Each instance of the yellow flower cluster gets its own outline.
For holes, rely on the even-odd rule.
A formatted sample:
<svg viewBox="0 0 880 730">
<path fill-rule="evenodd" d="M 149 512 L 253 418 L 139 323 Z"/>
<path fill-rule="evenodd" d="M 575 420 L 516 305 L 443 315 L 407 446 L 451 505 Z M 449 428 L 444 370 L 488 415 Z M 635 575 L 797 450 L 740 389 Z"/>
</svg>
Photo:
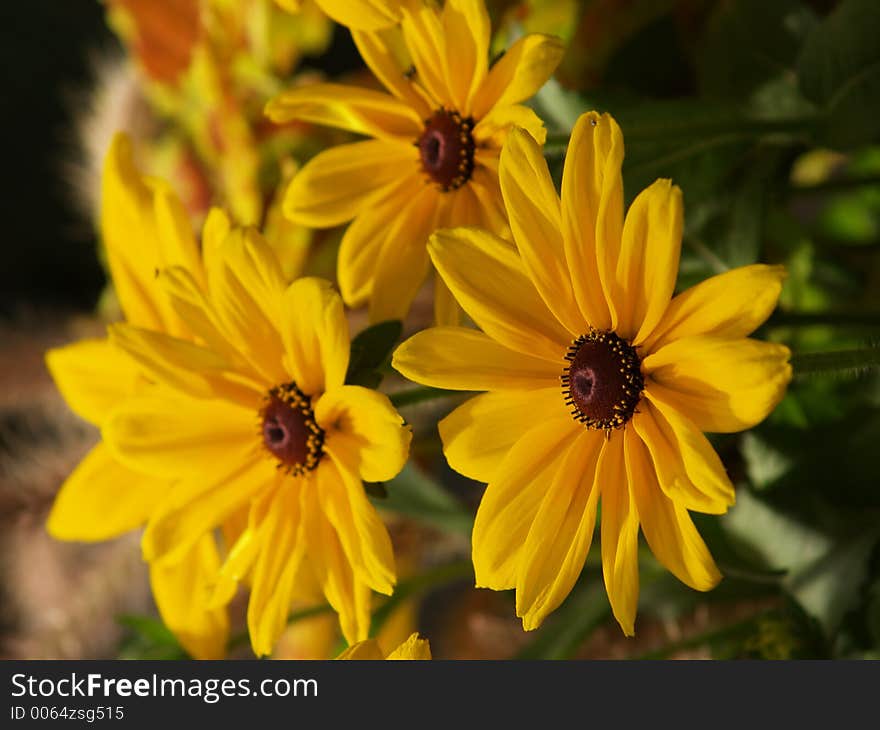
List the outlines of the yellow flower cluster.
<svg viewBox="0 0 880 730">
<path fill-rule="evenodd" d="M 412 431 L 382 392 L 349 383 L 350 339 L 345 307 L 367 306 L 372 322 L 404 318 L 432 270 L 436 326 L 415 333 L 394 352 L 393 367 L 411 381 L 444 389 L 478 392 L 439 423 L 444 455 L 456 472 L 488 485 L 476 516 L 471 547 L 477 587 L 516 591 L 516 611 L 526 630 L 535 629 L 569 594 L 583 567 L 598 521 L 605 586 L 615 616 L 626 635 L 635 632 L 640 531 L 658 560 L 684 583 L 700 591 L 714 587 L 721 576 L 688 513 L 723 513 L 734 501 L 734 488 L 704 432 L 734 432 L 752 427 L 767 416 L 783 396 L 791 375 L 788 348 L 748 337 L 776 307 L 785 272 L 775 265 L 737 268 L 675 295 L 683 222 L 682 192 L 667 179 L 654 182 L 624 212 L 622 131 L 608 114 L 584 113 L 571 132 L 559 196 L 543 156 L 544 124 L 527 102 L 553 74 L 564 52 L 560 40 L 540 34 L 524 35 L 490 65 L 491 21 L 482 0 L 448 0 L 444 3 L 314 0 L 321 11 L 349 27 L 361 57 L 385 91 L 330 83 L 302 83 L 276 94 L 265 108 L 271 121 L 330 126 L 368 138 L 317 153 L 293 178 L 284 192 L 283 212 L 291 223 L 311 228 L 347 225 L 338 251 L 338 292 L 330 282 L 281 267 L 276 250 L 253 224 L 260 216 L 210 209 L 198 241 L 186 208 L 169 186 L 137 170 L 128 138 L 118 135 L 106 154 L 100 231 L 124 321 L 111 325 L 107 339 L 82 342 L 48 352 L 49 367 L 70 408 L 100 428 L 102 440 L 67 479 L 55 502 L 47 528 L 61 540 L 103 540 L 140 526 L 156 602 L 164 621 L 194 657 L 223 657 L 229 631 L 228 605 L 239 590 L 248 591 L 247 624 L 254 653 L 271 654 L 293 606 L 328 602 L 350 647 L 340 658 L 384 658 L 370 634 L 373 592 L 392 594 L 398 576 L 389 532 L 366 495 L 364 484 L 395 478 L 408 459 Z M 431 658 L 427 643 L 415 636 L 386 658 Z M 301 11 L 305 2 L 278 0 L 286 10 Z"/>
</svg>

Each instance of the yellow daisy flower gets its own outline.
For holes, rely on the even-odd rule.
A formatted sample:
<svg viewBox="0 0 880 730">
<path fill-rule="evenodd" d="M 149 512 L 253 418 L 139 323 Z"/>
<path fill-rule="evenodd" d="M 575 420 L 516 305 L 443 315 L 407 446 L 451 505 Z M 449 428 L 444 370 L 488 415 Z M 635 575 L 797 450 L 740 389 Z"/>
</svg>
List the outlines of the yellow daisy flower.
<svg viewBox="0 0 880 730">
<path fill-rule="evenodd" d="M 527 129 L 538 141 L 546 138 L 543 124 L 533 111 L 519 103 L 533 95 L 554 72 L 564 50 L 557 39 L 535 34 L 523 37 L 489 68 L 490 21 L 482 0 L 447 0 L 442 10 L 424 3 L 402 11 L 402 25 L 381 32 L 351 31 L 363 59 L 389 93 L 328 83 L 289 89 L 267 104 L 266 114 L 277 123 L 297 119 L 340 128 L 372 138 L 324 151 L 306 164 L 288 187 L 284 211 L 291 220 L 314 227 L 333 227 L 353 220 L 342 239 L 338 263 L 338 278 L 345 303 L 355 307 L 369 300 L 372 321 L 403 318 L 430 267 L 426 246 L 430 233 L 439 228 L 475 224 L 502 235 L 508 230 L 497 175 L 500 148 L 512 122 Z M 436 286 L 435 309 L 439 322 L 454 321 L 457 310 L 445 286 Z"/>
<path fill-rule="evenodd" d="M 406 641 L 386 656 L 377 641 L 372 639 L 359 642 L 342 652 L 336 659 L 343 660 L 430 660 L 432 656 L 428 640 L 419 638 L 418 633 L 413 633 Z"/>
<path fill-rule="evenodd" d="M 249 582 L 248 626 L 254 652 L 268 655 L 285 626 L 292 602 L 310 596 L 315 581 L 338 614 L 343 634 L 350 643 L 368 638 L 371 590 L 391 594 L 396 578 L 391 543 L 386 529 L 366 495 L 362 480 L 384 481 L 396 476 L 406 461 L 412 432 L 382 393 L 344 383 L 349 362 L 349 332 L 341 298 L 325 280 L 304 277 L 287 286 L 274 253 L 255 230 L 233 228 L 217 210 L 210 216 L 202 243 L 206 274 L 204 285 L 184 267 L 171 267 L 158 275 L 173 307 L 198 337 L 198 344 L 166 334 L 122 324 L 111 326 L 111 341 L 140 364 L 156 386 L 148 396 L 129 398 L 102 426 L 105 443 L 120 462 L 161 479 L 176 479 L 174 486 L 151 514 L 143 540 L 144 556 L 155 565 L 170 566 L 183 561 L 191 545 L 246 508 L 249 514 L 241 530 L 225 532 L 228 545 L 212 600 L 215 606 L 229 602 L 240 582 Z"/>
<path fill-rule="evenodd" d="M 566 598 L 585 563 L 601 498 L 601 553 L 605 584 L 614 615 L 627 636 L 633 634 L 639 586 L 637 556 L 639 527 L 658 560 L 684 583 L 698 590 L 710 590 L 721 577 L 688 512 L 723 513 L 734 501 L 734 489 L 721 462 L 702 432 L 736 432 L 758 424 L 780 401 L 791 377 L 788 348 L 747 338 L 774 309 L 785 273 L 780 266 L 753 265 L 725 272 L 673 297 L 679 261 L 683 215 L 680 189 L 660 179 L 637 196 L 624 218 L 621 167 L 624 152 L 622 134 L 611 116 L 591 113 L 581 116 L 570 139 L 559 200 L 540 148 L 526 131 L 512 131 L 500 159 L 500 180 L 519 255 L 490 233 L 473 229 L 438 232 L 428 245 L 433 263 L 464 309 L 482 330 L 440 326 L 417 334 L 399 347 L 392 364 L 411 380 L 443 388 L 487 392 L 468 401 L 439 423 L 445 454 L 452 468 L 488 485 L 476 517 L 472 540 L 476 585 L 497 590 L 516 588 L 516 610 L 526 630 L 534 629 Z"/>
<path fill-rule="evenodd" d="M 198 279 L 205 275 L 184 207 L 166 184 L 142 177 L 134 166 L 131 144 L 124 135 L 116 135 L 107 153 L 102 184 L 101 235 L 116 295 L 125 320 L 141 328 L 191 339 L 191 332 L 155 287 L 155 271 L 166 266 L 179 266 Z M 99 541 L 113 538 L 144 524 L 171 487 L 173 480 L 157 481 L 153 476 L 127 466 L 115 458 L 105 443 L 99 443 L 67 478 L 55 500 L 47 522 L 48 533 L 60 540 Z M 154 596 L 163 619 L 189 653 L 198 658 L 222 657 L 229 628 L 225 611 L 206 608 L 208 592 L 217 577 L 220 560 L 213 540 L 207 537 L 191 543 L 184 561 L 175 566 L 151 566 L 150 575 Z M 135 394 L 150 392 L 138 364 L 104 339 L 87 340 L 48 351 L 45 362 L 58 388 L 72 410 L 87 421 L 100 428 L 119 404 Z M 204 594 L 206 601 L 181 600 L 181 596 L 193 597 Z"/>
</svg>

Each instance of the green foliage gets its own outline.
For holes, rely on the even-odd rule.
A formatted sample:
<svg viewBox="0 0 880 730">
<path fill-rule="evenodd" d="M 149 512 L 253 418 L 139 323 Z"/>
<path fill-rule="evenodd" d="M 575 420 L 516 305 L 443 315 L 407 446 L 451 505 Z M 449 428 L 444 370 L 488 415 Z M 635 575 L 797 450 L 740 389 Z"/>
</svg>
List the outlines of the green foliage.
<svg viewBox="0 0 880 730">
<path fill-rule="evenodd" d="M 352 339 L 349 366 L 345 381 L 348 384 L 374 388 L 378 387 L 383 378 L 383 370 L 389 360 L 392 350 L 400 338 L 402 331 L 402 323 L 398 320 L 391 320 L 375 324 L 365 329 Z"/>
</svg>

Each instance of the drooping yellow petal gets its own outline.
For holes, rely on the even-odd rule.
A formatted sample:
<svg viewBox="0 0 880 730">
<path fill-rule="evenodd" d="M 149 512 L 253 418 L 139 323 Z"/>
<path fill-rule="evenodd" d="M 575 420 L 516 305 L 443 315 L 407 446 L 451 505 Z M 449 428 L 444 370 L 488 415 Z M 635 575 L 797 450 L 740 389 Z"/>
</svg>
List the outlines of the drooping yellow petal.
<svg viewBox="0 0 880 730">
<path fill-rule="evenodd" d="M 637 345 L 649 335 L 660 320 L 670 301 L 677 277 L 683 226 L 683 208 L 681 190 L 668 180 L 658 180 L 637 196 L 627 212 L 617 266 L 618 291 L 620 298 L 613 303 L 617 314 L 617 333 Z"/>
<path fill-rule="evenodd" d="M 529 276 L 549 309 L 574 338 L 587 329 L 574 297 L 561 231 L 560 202 L 540 147 L 528 133 L 515 127 L 510 133 L 501 154 L 500 165 L 500 182 L 515 241 Z"/>
<path fill-rule="evenodd" d="M 562 220 L 564 243 L 576 299 L 587 322 L 596 329 L 605 330 L 612 328 L 613 313 L 605 293 L 609 291 L 614 273 L 608 261 L 616 261 L 616 252 L 621 239 L 623 223 L 623 189 L 621 171 L 624 149 L 622 133 L 612 117 L 590 112 L 579 118 L 573 130 L 566 157 L 562 182 Z"/>
<path fill-rule="evenodd" d="M 688 509 L 706 513 L 722 514 L 735 502 L 735 492 L 720 460 L 705 437 L 686 418 L 659 404 L 651 402 L 650 386 L 632 421 L 633 426 L 649 450 L 660 486 L 668 497 Z M 670 411 L 671 422 L 663 414 Z"/>
<path fill-rule="evenodd" d="M 298 172 L 290 184 L 285 195 L 284 212 L 289 219 L 299 224 L 320 228 L 336 226 L 349 221 L 386 194 L 403 175 L 419 169 L 418 150 L 409 142 L 381 140 L 368 140 L 331 148 L 316 155 Z"/>
<path fill-rule="evenodd" d="M 131 468 L 167 479 L 173 479 L 196 474 L 204 475 L 213 465 L 224 462 L 223 456 L 233 451 L 238 453 L 256 447 L 258 440 L 255 430 L 256 412 L 222 400 L 188 398 L 156 388 L 141 396 L 129 398 L 112 413 L 103 425 L 102 434 L 110 450 L 118 459 Z"/>
<path fill-rule="evenodd" d="M 111 539 L 144 524 L 169 487 L 168 483 L 129 469 L 112 456 L 105 444 L 99 442 L 66 479 L 55 499 L 47 521 L 47 531 L 56 539 L 94 542 Z"/>
<path fill-rule="evenodd" d="M 399 0 L 316 0 L 319 7 L 329 16 L 338 23 L 353 28 L 365 30 L 377 30 L 388 26 L 398 21 L 401 7 L 404 3 Z"/>
<path fill-rule="evenodd" d="M 349 330 L 341 298 L 328 281 L 313 277 L 298 279 L 290 285 L 284 295 L 281 323 L 285 352 L 285 366 L 289 374 L 305 394 L 313 395 L 342 385 L 348 368 L 349 358 Z"/>
<path fill-rule="evenodd" d="M 91 423 L 98 425 L 105 419 L 111 409 L 134 391 L 138 376 L 135 362 L 121 350 L 115 347 L 106 339 L 86 339 L 73 344 L 49 350 L 45 357 L 47 366 L 59 391 L 70 408 L 78 415 Z"/>
<path fill-rule="evenodd" d="M 254 567 L 247 616 L 248 628 L 254 653 L 259 657 L 270 654 L 286 625 L 291 608 L 297 574 L 306 552 L 299 485 L 291 480 L 278 489 L 267 511 L 264 523 L 260 528 L 261 548 Z"/>
<path fill-rule="evenodd" d="M 488 483 L 494 479 L 501 463 L 509 450 L 534 424 L 568 415 L 559 386 L 539 390 L 483 393 L 470 399 L 439 422 L 438 427 L 447 461 L 454 470 L 474 480 Z"/>
<path fill-rule="evenodd" d="M 524 434 L 511 449 L 486 489 L 476 515 L 472 538 L 473 561 L 477 586 L 503 590 L 515 587 L 519 570 L 525 557 L 525 546 L 529 532 L 542 501 L 562 464 L 566 453 L 580 431 L 570 417 L 540 423 Z"/>
<path fill-rule="evenodd" d="M 271 383 L 283 382 L 285 374 L 281 364 L 283 351 L 281 337 L 278 329 L 281 318 L 282 300 L 287 284 L 275 254 L 259 233 L 252 229 L 235 229 L 229 234 L 216 252 L 207 273 L 210 296 L 217 322 L 229 342 L 234 345 L 253 369 Z"/>
<path fill-rule="evenodd" d="M 326 445 L 326 462 L 319 465 L 315 475 L 315 485 L 324 514 L 333 526 L 347 560 L 358 579 L 377 592 L 390 595 L 396 581 L 395 561 L 388 532 L 366 495 L 362 481 L 356 470 L 356 463 L 351 463 L 356 454 L 345 448 L 343 442 L 330 438 Z"/>
<path fill-rule="evenodd" d="M 389 480 L 398 474 L 406 462 L 412 437 L 412 431 L 392 405 L 387 396 L 374 390 L 352 385 L 345 385 L 326 392 L 313 407 L 318 425 L 325 431 L 327 448 L 331 450 L 337 439 L 351 458 L 348 468 L 353 469 L 366 481 L 376 482 Z"/>
<path fill-rule="evenodd" d="M 526 100 L 535 94 L 553 74 L 562 58 L 564 47 L 559 38 L 538 34 L 529 34 L 518 40 L 506 52 L 492 67 L 482 85 L 474 97 L 473 112 L 475 118 L 483 118 L 493 106 L 511 105 Z"/>
<path fill-rule="evenodd" d="M 415 3 L 404 15 L 401 26 L 405 42 L 415 69 L 417 82 L 431 95 L 435 107 L 457 108 L 451 93 L 447 68 L 446 45 L 443 26 L 440 13 L 431 5 L 420 3 Z"/>
<path fill-rule="evenodd" d="M 389 92 L 416 110 L 421 119 L 427 119 L 435 110 L 418 91 L 416 86 L 407 77 L 406 72 L 412 65 L 401 30 L 397 26 L 378 32 L 366 32 L 352 29 L 351 34 L 361 57 L 371 71 Z"/>
<path fill-rule="evenodd" d="M 373 201 L 370 207 L 363 209 L 345 231 L 340 246 L 337 265 L 337 275 L 343 299 L 351 307 L 358 307 L 366 301 L 372 292 L 378 261 L 392 226 L 389 224 L 410 201 L 412 191 L 424 184 L 420 175 L 402 176 L 399 183 L 391 188 L 382 199 Z"/>
<path fill-rule="evenodd" d="M 352 644 L 366 639 L 369 633 L 371 592 L 368 586 L 356 578 L 344 552 L 338 537 L 332 525 L 324 514 L 315 488 L 316 484 L 308 483 L 303 490 L 303 515 L 306 532 L 308 560 L 328 602 L 339 615 L 340 626 L 347 643 Z"/>
<path fill-rule="evenodd" d="M 595 483 L 596 468 L 604 437 L 599 431 L 583 430 L 567 452 L 541 503 L 525 543 L 517 576 L 516 613 L 523 621 L 523 628 L 528 631 L 538 628 L 546 617 L 565 600 L 579 576 L 591 544 L 595 525 L 599 488 Z"/>
<path fill-rule="evenodd" d="M 298 120 L 334 127 L 376 138 L 402 138 L 414 141 L 421 135 L 423 121 L 412 107 L 388 94 L 352 86 L 328 83 L 310 84 L 284 91 L 268 102 L 265 112 L 273 122 L 282 123 Z"/>
<path fill-rule="evenodd" d="M 418 633 L 413 633 L 406 641 L 386 656 L 388 660 L 430 660 L 432 657 L 430 647 L 428 640 L 420 638 Z"/>
<path fill-rule="evenodd" d="M 470 115 L 472 97 L 482 85 L 488 70 L 488 59 L 491 29 L 489 15 L 484 2 L 475 2 L 471 0 L 448 0 L 444 5 L 442 13 L 442 26 L 445 48 L 447 81 L 452 99 L 456 107 L 465 115 Z"/>
<path fill-rule="evenodd" d="M 559 363 L 573 337 L 552 315 L 525 271 L 521 259 L 508 243 L 483 231 L 472 229 L 455 229 L 434 233 L 429 244 L 429 252 L 436 268 L 452 291 L 459 303 L 483 331 L 499 342 L 519 352 L 545 358 Z"/>
<path fill-rule="evenodd" d="M 389 223 L 389 231 L 378 257 L 370 301 L 369 316 L 372 323 L 393 319 L 404 319 L 429 269 L 429 262 L 426 247 L 429 235 L 436 229 L 438 210 L 437 199 L 440 194 L 433 185 L 423 185 Z"/>
<path fill-rule="evenodd" d="M 507 214 L 501 192 L 497 169 L 492 169 L 486 166 L 482 162 L 476 166 L 468 186 L 477 200 L 480 212 L 480 219 L 478 226 L 502 238 L 511 239 L 511 234 Z"/>
<path fill-rule="evenodd" d="M 650 385 L 655 402 L 659 400 L 691 419 L 700 431 L 717 432 L 734 432 L 750 428 L 764 419 L 780 401 L 791 378 L 790 352 L 786 346 L 749 339 L 730 340 L 714 337 L 693 336 L 671 342 L 644 359 L 643 368 L 655 385 Z"/>
<path fill-rule="evenodd" d="M 755 264 L 737 268 L 710 278 L 692 287 L 673 298 L 657 327 L 643 343 L 646 351 L 653 351 L 675 340 L 696 335 L 705 335 L 736 339 L 748 336 L 769 317 L 778 300 L 786 274 L 783 266 Z"/>
<path fill-rule="evenodd" d="M 639 517 L 632 486 L 626 472 L 624 449 L 624 433 L 614 432 L 609 440 L 604 443 L 598 462 L 596 477 L 601 496 L 601 548 L 604 580 L 612 611 L 625 635 L 634 636 L 634 625 L 639 593 L 638 554 Z"/>
<path fill-rule="evenodd" d="M 561 367 L 555 363 L 511 350 L 478 331 L 462 327 L 438 327 L 422 331 L 407 340 L 398 347 L 393 356 L 392 366 L 413 382 L 447 389 L 476 391 L 489 390 L 534 390 L 559 386 Z"/>
<path fill-rule="evenodd" d="M 183 559 L 188 548 L 202 535 L 222 525 L 227 518 L 246 505 L 256 495 L 280 481 L 286 476 L 279 473 L 272 459 L 236 452 L 203 474 L 192 475 L 177 482 L 158 506 L 152 516 L 142 539 L 142 549 L 146 560 L 176 562 Z"/>
<path fill-rule="evenodd" d="M 225 608 L 213 608 L 209 606 L 209 597 L 220 566 L 220 560 L 213 536 L 204 536 L 193 545 L 184 559 L 174 564 L 150 564 L 150 578 L 153 596 L 163 622 L 173 633 L 183 647 L 193 658 L 202 660 L 221 659 L 225 656 L 229 630 L 229 620 Z"/>
<path fill-rule="evenodd" d="M 660 562 L 685 584 L 697 590 L 706 591 L 717 585 L 721 576 L 705 544 L 694 526 L 686 508 L 666 496 L 659 486 L 651 459 L 639 435 L 632 428 L 624 432 L 627 476 L 637 503 L 639 519 L 649 547 Z"/>
</svg>

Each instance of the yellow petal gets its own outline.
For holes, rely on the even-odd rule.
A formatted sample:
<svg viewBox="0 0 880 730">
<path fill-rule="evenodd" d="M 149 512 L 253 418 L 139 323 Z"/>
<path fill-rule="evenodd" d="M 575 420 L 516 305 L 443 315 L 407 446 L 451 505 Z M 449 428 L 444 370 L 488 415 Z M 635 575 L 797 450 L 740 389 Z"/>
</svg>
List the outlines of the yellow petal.
<svg viewBox="0 0 880 730">
<path fill-rule="evenodd" d="M 86 456 L 66 479 L 56 497 L 47 521 L 47 531 L 56 539 L 94 542 L 110 539 L 143 525 L 167 491 L 169 484 L 150 476 L 128 469 L 111 455 L 106 445 L 99 443 Z"/>
<path fill-rule="evenodd" d="M 230 233 L 232 229 L 232 224 L 226 212 L 219 208 L 211 207 L 203 225 L 201 242 L 202 256 L 205 269 L 209 270 L 215 266 L 222 247 Z"/>
<path fill-rule="evenodd" d="M 517 577 L 516 612 L 523 620 L 523 628 L 527 631 L 538 628 L 546 617 L 565 600 L 579 577 L 592 541 L 595 524 L 599 487 L 595 485 L 596 468 L 604 437 L 600 432 L 583 430 L 568 451 L 552 482 L 547 489 L 525 543 Z"/>
<path fill-rule="evenodd" d="M 401 210 L 411 199 L 412 190 L 421 188 L 424 183 L 420 175 L 403 176 L 399 183 L 391 188 L 382 199 L 371 202 L 371 206 L 362 210 L 345 231 L 339 249 L 337 268 L 337 275 L 342 296 L 348 306 L 357 307 L 366 302 L 372 292 L 378 261 L 393 224 Z"/>
<path fill-rule="evenodd" d="M 171 265 L 182 265 L 196 274 L 200 273 L 198 250 L 187 216 L 180 202 L 167 187 L 156 181 L 147 181 L 135 166 L 131 143 L 125 135 L 118 134 L 113 139 L 106 157 L 102 182 L 101 235 L 117 296 L 127 320 L 136 325 L 178 334 L 183 333 L 179 319 L 156 289 L 155 272 Z"/>
<path fill-rule="evenodd" d="M 374 323 L 392 319 L 404 319 L 429 269 L 429 262 L 426 247 L 429 235 L 435 230 L 438 212 L 437 198 L 439 194 L 433 185 L 423 185 L 389 223 L 388 233 L 377 261 L 369 311 L 370 321 Z"/>
<path fill-rule="evenodd" d="M 296 576 L 306 552 L 301 513 L 299 484 L 288 483 L 278 490 L 267 512 L 264 523 L 260 529 L 261 546 L 253 572 L 252 584 L 247 613 L 248 628 L 254 653 L 259 657 L 270 654 L 287 623 L 294 595 Z"/>
<path fill-rule="evenodd" d="M 401 4 L 400 0 L 316 0 L 319 7 L 329 16 L 338 23 L 354 28 L 365 30 L 374 30 L 386 27 L 398 21 Z"/>
<path fill-rule="evenodd" d="M 586 331 L 586 327 L 574 297 L 561 231 L 560 202 L 540 147 L 526 131 L 517 128 L 512 130 L 501 154 L 500 167 L 500 183 L 516 244 L 530 278 L 538 290 L 547 306 L 574 338 Z"/>
<path fill-rule="evenodd" d="M 519 352 L 545 358 L 559 363 L 573 338 L 548 309 L 526 272 L 515 250 L 505 241 L 478 229 L 455 229 L 447 231 L 439 231 L 430 239 L 429 252 L 436 268 L 452 291 L 461 306 L 489 337 Z"/>
<path fill-rule="evenodd" d="M 484 3 L 471 0 L 448 0 L 444 5 L 442 16 L 443 35 L 445 40 L 445 51 L 447 79 L 452 99 L 457 109 L 465 115 L 470 115 L 472 97 L 482 85 L 488 70 L 488 59 L 491 29 L 489 15 Z"/>
<path fill-rule="evenodd" d="M 660 488 L 648 453 L 638 434 L 633 429 L 627 429 L 624 433 L 627 476 L 636 500 L 640 522 L 648 544 L 654 554 L 661 563 L 685 584 L 697 590 L 706 591 L 716 586 L 721 576 L 705 544 L 694 526 L 686 508 L 666 496 Z"/>
<path fill-rule="evenodd" d="M 226 371 L 230 364 L 217 353 L 204 347 L 157 332 L 116 323 L 108 328 L 111 343 L 129 355 L 140 367 L 145 376 L 188 397 L 197 398 L 207 398 L 218 397 L 236 402 L 247 408 L 257 408 L 262 393 L 254 390 L 253 384 L 242 380 L 227 378 Z"/>
<path fill-rule="evenodd" d="M 336 226 L 350 220 L 387 193 L 402 175 L 417 171 L 420 167 L 418 152 L 412 144 L 400 141 L 368 140 L 330 148 L 313 157 L 295 176 L 288 187 L 284 201 L 284 213 L 290 220 L 303 225 L 320 228 Z"/>
<path fill-rule="evenodd" d="M 414 3 L 412 8 L 404 14 L 401 26 L 405 42 L 415 69 L 417 82 L 425 89 L 432 98 L 434 107 L 456 108 L 448 80 L 446 46 L 440 13 L 431 5 L 420 3 Z"/>
<path fill-rule="evenodd" d="M 220 400 L 188 398 L 152 389 L 148 394 L 128 399 L 107 418 L 101 431 L 112 454 L 130 468 L 169 479 L 203 473 L 216 463 L 222 463 L 224 454 L 256 449 L 259 443 L 255 425 L 258 413 Z"/>
<path fill-rule="evenodd" d="M 528 34 L 514 43 L 492 67 L 474 99 L 473 113 L 476 118 L 483 118 L 493 106 L 512 105 L 528 99 L 536 93 L 553 74 L 562 58 L 564 47 L 559 39 L 551 36 L 538 34 Z"/>
<path fill-rule="evenodd" d="M 342 385 L 348 368 L 350 343 L 348 323 L 345 315 L 341 298 L 328 281 L 318 278 L 310 277 L 300 279 L 291 284 L 285 293 L 281 320 L 283 340 L 286 353 L 285 362 L 287 370 L 300 389 L 307 395 L 314 395 Z"/>
<path fill-rule="evenodd" d="M 391 95 L 358 87 L 327 83 L 317 83 L 294 88 L 281 93 L 266 105 L 266 114 L 273 122 L 282 123 L 298 120 L 342 129 L 376 138 L 402 138 L 414 141 L 420 136 L 423 126 L 423 121 L 416 110 Z"/>
<path fill-rule="evenodd" d="M 400 28 L 392 27 L 379 32 L 366 32 L 352 29 L 351 34 L 361 57 L 373 74 L 385 87 L 392 94 L 416 110 L 421 119 L 427 119 L 435 110 L 407 77 L 406 72 L 412 65 Z"/>
<path fill-rule="evenodd" d="M 451 291 L 442 279 L 438 276 L 433 276 L 434 296 L 434 324 L 437 326 L 459 326 L 461 323 L 461 316 L 462 312 Z"/>
<path fill-rule="evenodd" d="M 49 350 L 46 354 L 46 363 L 58 389 L 70 408 L 78 415 L 93 424 L 99 425 L 111 409 L 134 391 L 138 376 L 135 362 L 121 350 L 115 347 L 106 339 L 91 339 Z"/>
<path fill-rule="evenodd" d="M 667 496 L 688 509 L 707 513 L 722 514 L 736 501 L 734 489 L 717 454 L 702 434 L 686 419 L 660 403 L 650 401 L 651 395 L 648 391 L 631 423 L 649 450 L 660 486 Z M 670 420 L 665 417 L 665 412 L 670 412 Z"/>
<path fill-rule="evenodd" d="M 303 515 L 308 546 L 308 559 L 313 568 L 315 576 L 328 602 L 339 615 L 340 625 L 346 641 L 350 644 L 365 640 L 369 634 L 371 592 L 366 584 L 357 579 L 347 559 L 335 530 L 323 512 L 314 484 L 307 484 L 303 492 Z"/>
<path fill-rule="evenodd" d="M 536 424 L 568 414 L 559 386 L 539 390 L 483 393 L 470 399 L 439 422 L 438 426 L 446 459 L 454 470 L 476 481 L 489 482 L 494 479 L 502 461 L 515 443 Z"/>
<path fill-rule="evenodd" d="M 336 532 L 348 562 L 352 568 L 356 577 L 375 591 L 388 595 L 392 593 L 396 578 L 395 561 L 388 532 L 373 506 L 367 498 L 361 478 L 357 473 L 357 453 L 345 448 L 342 441 L 330 438 L 325 447 L 327 454 L 315 473 L 317 491 L 321 506 Z"/>
<path fill-rule="evenodd" d="M 530 108 L 523 105 L 508 105 L 494 108 L 475 125 L 473 132 L 474 138 L 482 148 L 478 152 L 495 149 L 501 149 L 511 128 L 519 127 L 527 131 L 530 136 L 535 139 L 538 144 L 542 144 L 546 141 L 547 131 L 541 118 Z"/>
<path fill-rule="evenodd" d="M 617 314 L 617 334 L 639 344 L 650 334 L 661 319 L 670 301 L 677 276 L 683 226 L 683 209 L 681 191 L 668 180 L 658 180 L 638 195 L 627 212 L 623 230 L 621 247 L 617 264 L 617 277 L 620 299 L 614 301 Z"/>
<path fill-rule="evenodd" d="M 428 640 L 420 638 L 418 633 L 413 633 L 406 641 L 390 653 L 387 657 L 388 660 L 430 660 L 432 657 L 430 647 Z"/>
<path fill-rule="evenodd" d="M 518 573 L 526 556 L 525 547 L 528 534 L 543 499 L 564 461 L 564 457 L 580 431 L 570 418 L 558 418 L 537 425 L 522 436 L 509 452 L 485 491 L 476 515 L 472 538 L 473 561 L 477 586 L 503 590 L 515 587 Z"/>
<path fill-rule="evenodd" d="M 754 426 L 765 418 L 780 401 L 791 378 L 790 351 L 785 346 L 748 339 L 731 340 L 714 337 L 695 336 L 674 341 L 643 359 L 643 370 L 650 375 L 649 383 L 655 402 L 659 400 L 691 419 L 700 431 L 717 432 L 735 432 Z"/>
<path fill-rule="evenodd" d="M 575 297 L 587 322 L 596 329 L 605 330 L 612 328 L 612 314 L 605 294 L 611 285 L 614 271 L 608 264 L 608 247 L 612 246 L 615 254 L 621 238 L 623 222 L 623 190 L 621 167 L 624 153 L 623 138 L 619 127 L 611 116 L 590 112 L 579 117 L 572 132 L 565 161 L 562 183 L 562 221 L 566 255 L 570 269 Z"/>
<path fill-rule="evenodd" d="M 237 452 L 202 474 L 192 475 L 177 482 L 152 514 L 142 540 L 143 555 L 149 561 L 163 560 L 172 563 L 183 559 L 189 547 L 202 535 L 222 525 L 229 517 L 248 505 L 250 500 L 264 490 L 288 477 L 279 473 L 274 462 L 268 458 L 249 456 Z"/>
<path fill-rule="evenodd" d="M 601 548 L 604 579 L 613 614 L 627 637 L 634 635 L 634 625 L 639 593 L 638 550 L 639 518 L 637 508 L 625 466 L 623 433 L 615 432 L 603 446 L 597 469 L 596 479 L 601 491 Z"/>
<path fill-rule="evenodd" d="M 153 596 L 163 622 L 174 634 L 183 647 L 193 658 L 206 660 L 221 659 L 225 656 L 229 630 L 229 621 L 225 608 L 209 608 L 208 603 L 211 590 L 219 569 L 220 559 L 212 536 L 205 536 L 196 542 L 183 560 L 175 564 L 150 564 L 150 578 Z"/>
<path fill-rule="evenodd" d="M 259 233 L 252 229 L 236 229 L 229 234 L 219 248 L 207 272 L 210 295 L 217 322 L 228 342 L 234 345 L 255 371 L 272 383 L 282 382 L 285 374 L 282 364 L 283 348 L 278 328 L 281 317 L 282 299 L 287 285 L 275 254 Z"/>
<path fill-rule="evenodd" d="M 384 660 L 385 658 L 378 643 L 375 639 L 369 639 L 364 641 L 358 642 L 349 647 L 336 657 L 337 660 Z"/>
<path fill-rule="evenodd" d="M 513 351 L 497 343 L 481 332 L 462 327 L 438 327 L 422 331 L 402 343 L 393 354 L 392 364 L 402 375 L 415 382 L 436 387 L 457 390 L 533 390 L 559 386 L 561 367 L 552 362 Z"/>
<path fill-rule="evenodd" d="M 353 459 L 349 467 L 355 469 L 362 479 L 373 482 L 386 481 L 397 475 L 406 462 L 413 431 L 394 408 L 386 395 L 360 386 L 345 385 L 326 392 L 314 407 L 316 421 L 325 432 L 327 448 L 332 450 L 333 443 L 338 439 Z"/>
<path fill-rule="evenodd" d="M 647 351 L 653 351 L 674 340 L 697 335 L 708 335 L 736 339 L 748 336 L 770 316 L 778 300 L 786 274 L 784 267 L 755 264 L 734 269 L 707 279 L 673 298 L 661 321 L 643 344 Z"/>
<path fill-rule="evenodd" d="M 476 166 L 470 182 L 468 186 L 477 200 L 480 211 L 480 219 L 478 226 L 502 238 L 511 239 L 512 237 L 501 191 L 497 169 L 491 169 L 482 162 Z M 497 157 L 495 161 L 497 167 L 498 162 Z"/>
</svg>

